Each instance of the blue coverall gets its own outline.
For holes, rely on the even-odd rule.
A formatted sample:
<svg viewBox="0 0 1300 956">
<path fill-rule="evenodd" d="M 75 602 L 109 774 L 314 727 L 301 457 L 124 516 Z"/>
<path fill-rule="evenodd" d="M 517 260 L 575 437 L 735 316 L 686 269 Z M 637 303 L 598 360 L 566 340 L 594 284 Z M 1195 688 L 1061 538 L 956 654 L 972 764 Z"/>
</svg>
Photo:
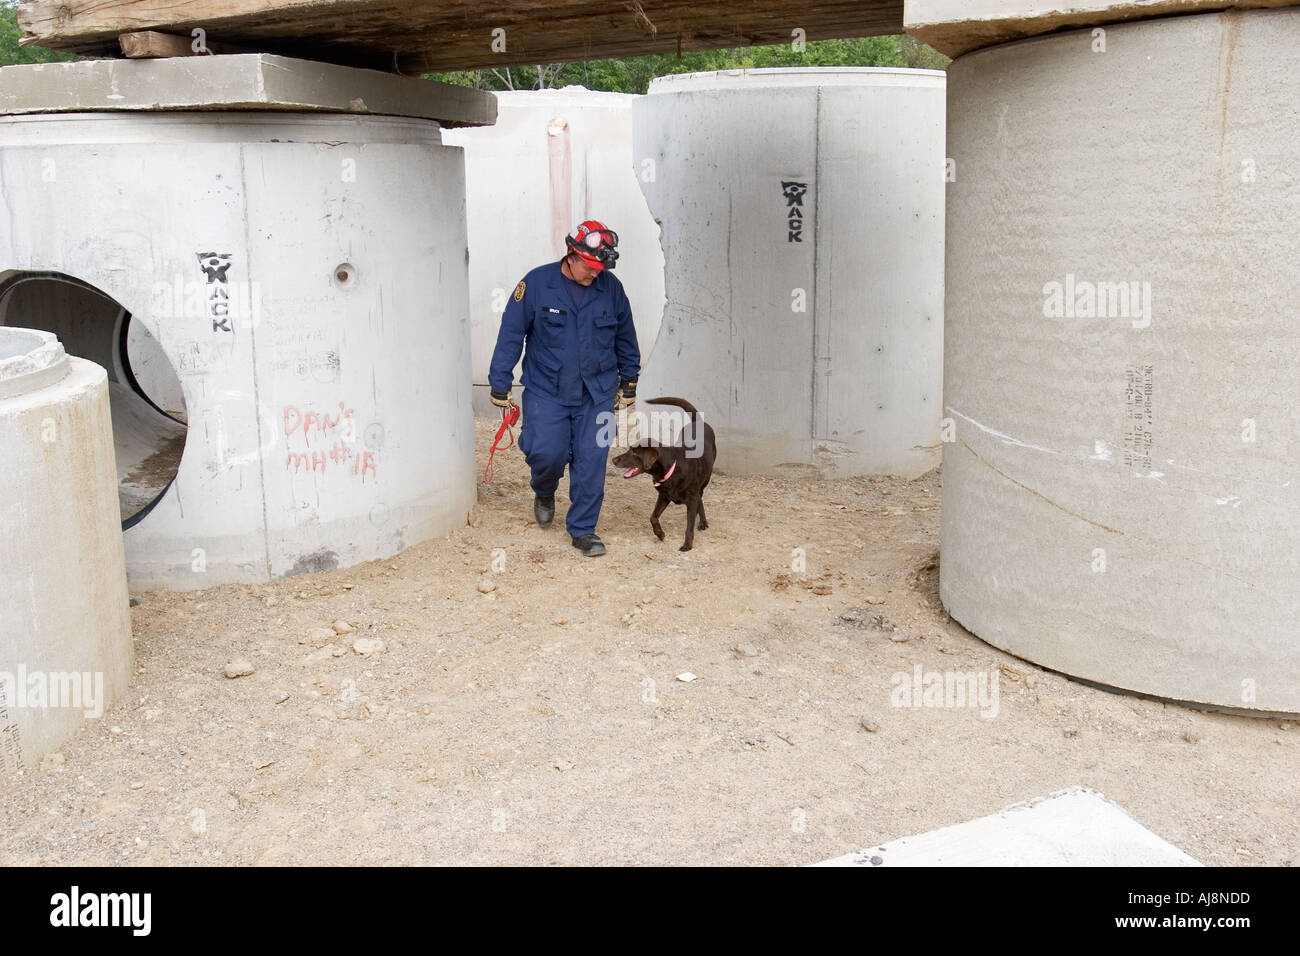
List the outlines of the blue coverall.
<svg viewBox="0 0 1300 956">
<path fill-rule="evenodd" d="M 619 280 L 606 269 L 597 274 L 590 285 L 579 291 L 562 273 L 560 261 L 531 270 L 515 289 L 507 303 L 489 371 L 490 389 L 507 393 L 513 385 L 513 370 L 523 349 L 522 429 L 518 443 L 531 470 L 531 486 L 537 497 L 552 497 L 568 463 L 570 506 L 566 518 L 567 532 L 573 537 L 594 533 L 603 499 L 608 450 L 597 442 L 599 412 L 612 412 L 620 381 L 636 381 L 640 369 L 640 356 L 630 305 Z M 580 305 L 575 308 L 574 295 L 580 296 Z"/>
</svg>

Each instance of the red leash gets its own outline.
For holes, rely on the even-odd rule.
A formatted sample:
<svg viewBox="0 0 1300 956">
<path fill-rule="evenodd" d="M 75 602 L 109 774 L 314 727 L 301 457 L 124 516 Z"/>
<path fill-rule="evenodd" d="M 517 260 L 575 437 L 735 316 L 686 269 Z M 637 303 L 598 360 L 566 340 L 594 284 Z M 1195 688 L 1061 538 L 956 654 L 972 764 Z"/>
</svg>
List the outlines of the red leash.
<svg viewBox="0 0 1300 956">
<path fill-rule="evenodd" d="M 502 411 L 502 422 L 496 433 L 489 457 L 489 461 L 485 469 L 485 482 L 490 484 L 493 479 L 493 459 L 496 451 L 508 449 L 514 444 L 513 426 L 517 424 L 521 416 L 520 406 L 512 404 L 509 408 Z M 503 435 L 509 432 L 509 441 L 503 446 L 499 444 Z"/>
</svg>

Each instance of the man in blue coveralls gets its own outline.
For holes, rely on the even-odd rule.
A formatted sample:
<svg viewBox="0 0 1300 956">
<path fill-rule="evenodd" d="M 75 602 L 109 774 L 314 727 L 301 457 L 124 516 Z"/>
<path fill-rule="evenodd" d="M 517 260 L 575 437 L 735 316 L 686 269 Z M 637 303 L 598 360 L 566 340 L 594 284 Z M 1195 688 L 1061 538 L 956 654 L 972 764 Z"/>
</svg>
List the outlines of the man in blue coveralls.
<svg viewBox="0 0 1300 956">
<path fill-rule="evenodd" d="M 522 428 L 518 444 L 531 471 L 535 519 L 546 528 L 554 518 L 556 488 L 567 463 L 571 504 L 565 520 L 573 545 L 589 558 L 604 554 L 606 549 L 595 532 L 603 497 L 608 450 L 599 443 L 600 414 L 634 403 L 640 356 L 630 305 L 620 282 L 610 273 L 618 259 L 616 234 L 598 221 L 587 220 L 566 238 L 567 254 L 562 260 L 533 269 L 519 282 L 505 310 L 489 373 L 492 403 L 505 408 L 512 406 L 513 369 L 524 349 Z"/>
</svg>

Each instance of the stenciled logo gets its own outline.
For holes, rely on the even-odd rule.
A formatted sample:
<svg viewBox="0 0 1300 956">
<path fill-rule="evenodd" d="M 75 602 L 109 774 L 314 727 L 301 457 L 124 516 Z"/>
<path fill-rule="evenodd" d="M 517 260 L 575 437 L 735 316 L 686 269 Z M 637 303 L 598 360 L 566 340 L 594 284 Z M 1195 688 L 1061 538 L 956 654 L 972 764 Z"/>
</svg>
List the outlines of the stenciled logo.
<svg viewBox="0 0 1300 956">
<path fill-rule="evenodd" d="M 787 241 L 791 243 L 802 242 L 802 237 L 804 222 L 803 202 L 808 186 L 808 182 L 782 181 L 782 192 L 787 205 Z"/>
</svg>

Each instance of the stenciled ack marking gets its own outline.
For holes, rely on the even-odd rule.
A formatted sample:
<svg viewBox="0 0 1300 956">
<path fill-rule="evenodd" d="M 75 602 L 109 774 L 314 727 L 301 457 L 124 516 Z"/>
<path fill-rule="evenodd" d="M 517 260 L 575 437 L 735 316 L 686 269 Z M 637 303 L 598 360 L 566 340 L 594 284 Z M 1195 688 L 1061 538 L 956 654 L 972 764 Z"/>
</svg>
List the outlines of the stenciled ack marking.
<svg viewBox="0 0 1300 956">
<path fill-rule="evenodd" d="M 808 182 L 782 181 L 782 192 L 787 204 L 787 220 L 788 234 L 787 241 L 791 243 L 801 243 L 804 223 L 803 202 L 808 186 Z"/>
<path fill-rule="evenodd" d="M 232 265 L 232 253 L 201 252 L 196 254 L 201 268 L 207 279 L 208 287 L 208 314 L 212 321 L 212 331 L 234 332 L 229 323 L 229 295 L 227 274 Z"/>
</svg>

